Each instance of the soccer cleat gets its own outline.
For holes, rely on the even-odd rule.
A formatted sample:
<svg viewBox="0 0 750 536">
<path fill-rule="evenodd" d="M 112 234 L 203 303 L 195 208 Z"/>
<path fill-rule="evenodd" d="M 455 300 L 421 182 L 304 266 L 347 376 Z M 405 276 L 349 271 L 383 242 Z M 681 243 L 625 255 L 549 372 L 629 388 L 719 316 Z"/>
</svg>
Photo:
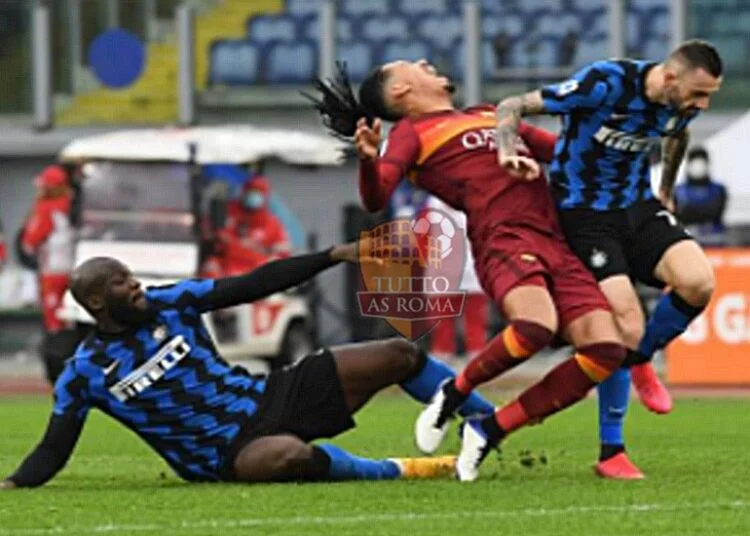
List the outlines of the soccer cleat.
<svg viewBox="0 0 750 536">
<path fill-rule="evenodd" d="M 455 412 L 464 400 L 451 400 L 452 397 L 446 394 L 446 388 L 451 380 L 447 380 L 442 383 L 430 402 L 422 411 L 415 424 L 415 435 L 417 447 L 425 454 L 432 454 L 439 448 L 448 430 L 449 420 L 453 418 Z"/>
<path fill-rule="evenodd" d="M 456 474 L 459 481 L 464 482 L 471 482 L 476 480 L 479 475 L 479 467 L 490 451 L 494 448 L 486 434 L 482 428 L 480 419 L 468 419 L 463 424 L 461 432 L 462 442 L 461 450 L 456 462 Z"/>
<path fill-rule="evenodd" d="M 672 397 L 657 375 L 650 363 L 644 363 L 631 367 L 631 372 L 632 382 L 641 401 L 644 406 L 651 411 L 658 414 L 666 414 L 670 412 L 673 406 Z"/>
<path fill-rule="evenodd" d="M 417 458 L 393 458 L 392 461 L 398 465 L 401 471 L 401 477 L 405 479 L 424 479 L 444 477 L 455 474 L 456 460 L 456 456 L 441 456 L 443 457 Z"/>
<path fill-rule="evenodd" d="M 621 480 L 639 480 L 646 477 L 629 458 L 624 451 L 603 461 L 598 462 L 595 468 L 596 473 L 603 478 Z"/>
</svg>

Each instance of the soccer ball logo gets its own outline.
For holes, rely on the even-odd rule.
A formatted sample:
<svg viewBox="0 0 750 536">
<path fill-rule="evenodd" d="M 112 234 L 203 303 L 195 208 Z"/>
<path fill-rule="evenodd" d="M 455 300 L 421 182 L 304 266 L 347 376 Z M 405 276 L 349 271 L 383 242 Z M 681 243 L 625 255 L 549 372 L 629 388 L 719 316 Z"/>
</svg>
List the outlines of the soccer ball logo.
<svg viewBox="0 0 750 536">
<path fill-rule="evenodd" d="M 434 210 L 429 210 L 418 215 L 416 219 L 412 221 L 412 230 L 420 244 L 427 244 L 426 238 L 429 237 L 436 239 L 439 245 L 441 261 L 445 259 L 453 252 L 453 239 L 456 234 L 456 224 L 448 215 L 440 211 Z"/>
</svg>

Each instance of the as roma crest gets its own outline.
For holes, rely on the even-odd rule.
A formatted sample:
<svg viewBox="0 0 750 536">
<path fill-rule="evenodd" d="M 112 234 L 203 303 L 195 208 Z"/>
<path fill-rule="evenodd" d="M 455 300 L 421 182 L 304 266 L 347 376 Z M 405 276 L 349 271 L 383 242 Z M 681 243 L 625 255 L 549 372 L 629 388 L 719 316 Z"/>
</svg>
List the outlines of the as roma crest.
<svg viewBox="0 0 750 536">
<path fill-rule="evenodd" d="M 425 334 L 442 319 L 462 315 L 465 293 L 459 290 L 466 259 L 466 241 L 463 231 L 449 215 L 440 210 L 431 209 L 420 212 L 413 220 L 401 219 L 391 220 L 361 234 L 359 257 L 379 259 L 381 263 L 363 262 L 360 267 L 363 286 L 366 290 L 357 293 L 359 308 L 363 316 L 383 318 L 407 339 L 416 340 Z"/>
</svg>

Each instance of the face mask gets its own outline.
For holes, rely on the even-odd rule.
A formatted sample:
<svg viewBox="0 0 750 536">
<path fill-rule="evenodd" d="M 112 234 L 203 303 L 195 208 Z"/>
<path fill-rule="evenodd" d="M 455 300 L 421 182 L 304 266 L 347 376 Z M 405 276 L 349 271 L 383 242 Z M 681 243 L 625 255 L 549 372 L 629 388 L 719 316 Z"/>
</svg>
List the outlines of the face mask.
<svg viewBox="0 0 750 536">
<path fill-rule="evenodd" d="M 265 202 L 265 196 L 261 193 L 257 191 L 251 191 L 246 193 L 244 197 L 243 202 L 244 207 L 250 210 L 256 210 L 264 206 Z"/>
<path fill-rule="evenodd" d="M 687 167 L 687 173 L 690 178 L 703 179 L 707 177 L 709 169 L 708 162 L 704 159 L 700 158 L 696 158 L 688 162 Z"/>
</svg>

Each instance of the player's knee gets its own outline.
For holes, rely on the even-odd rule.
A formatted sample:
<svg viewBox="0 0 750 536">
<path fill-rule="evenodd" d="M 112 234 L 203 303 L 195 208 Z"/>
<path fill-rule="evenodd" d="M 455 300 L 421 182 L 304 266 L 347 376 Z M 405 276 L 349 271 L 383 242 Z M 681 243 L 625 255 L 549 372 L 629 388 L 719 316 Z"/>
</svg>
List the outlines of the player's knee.
<svg viewBox="0 0 750 536">
<path fill-rule="evenodd" d="M 582 366 L 595 382 L 599 383 L 605 380 L 621 366 L 626 356 L 626 348 L 621 344 L 609 342 L 604 342 L 587 346 L 579 349 L 579 354 L 584 356 L 596 366 L 592 367 Z"/>
<path fill-rule="evenodd" d="M 623 342 L 627 348 L 636 348 L 644 336 L 645 330 L 644 320 L 639 310 L 635 308 L 624 311 L 621 314 L 615 313 L 616 324 Z"/>
<path fill-rule="evenodd" d="M 398 377 L 403 378 L 409 377 L 415 372 L 422 368 L 424 364 L 425 356 L 418 346 L 412 342 L 405 339 L 395 338 L 386 342 L 386 351 Z"/>
<path fill-rule="evenodd" d="M 291 439 L 284 443 L 283 447 L 278 450 L 272 462 L 273 472 L 278 479 L 285 479 L 294 478 L 302 475 L 307 466 L 313 458 L 313 450 L 311 446 L 297 439 Z"/>
<path fill-rule="evenodd" d="M 675 285 L 675 291 L 688 303 L 696 307 L 702 307 L 708 304 L 712 296 L 715 289 L 715 276 L 712 269 L 706 269 L 704 270 L 696 271 L 691 275 L 686 277 Z"/>
</svg>

